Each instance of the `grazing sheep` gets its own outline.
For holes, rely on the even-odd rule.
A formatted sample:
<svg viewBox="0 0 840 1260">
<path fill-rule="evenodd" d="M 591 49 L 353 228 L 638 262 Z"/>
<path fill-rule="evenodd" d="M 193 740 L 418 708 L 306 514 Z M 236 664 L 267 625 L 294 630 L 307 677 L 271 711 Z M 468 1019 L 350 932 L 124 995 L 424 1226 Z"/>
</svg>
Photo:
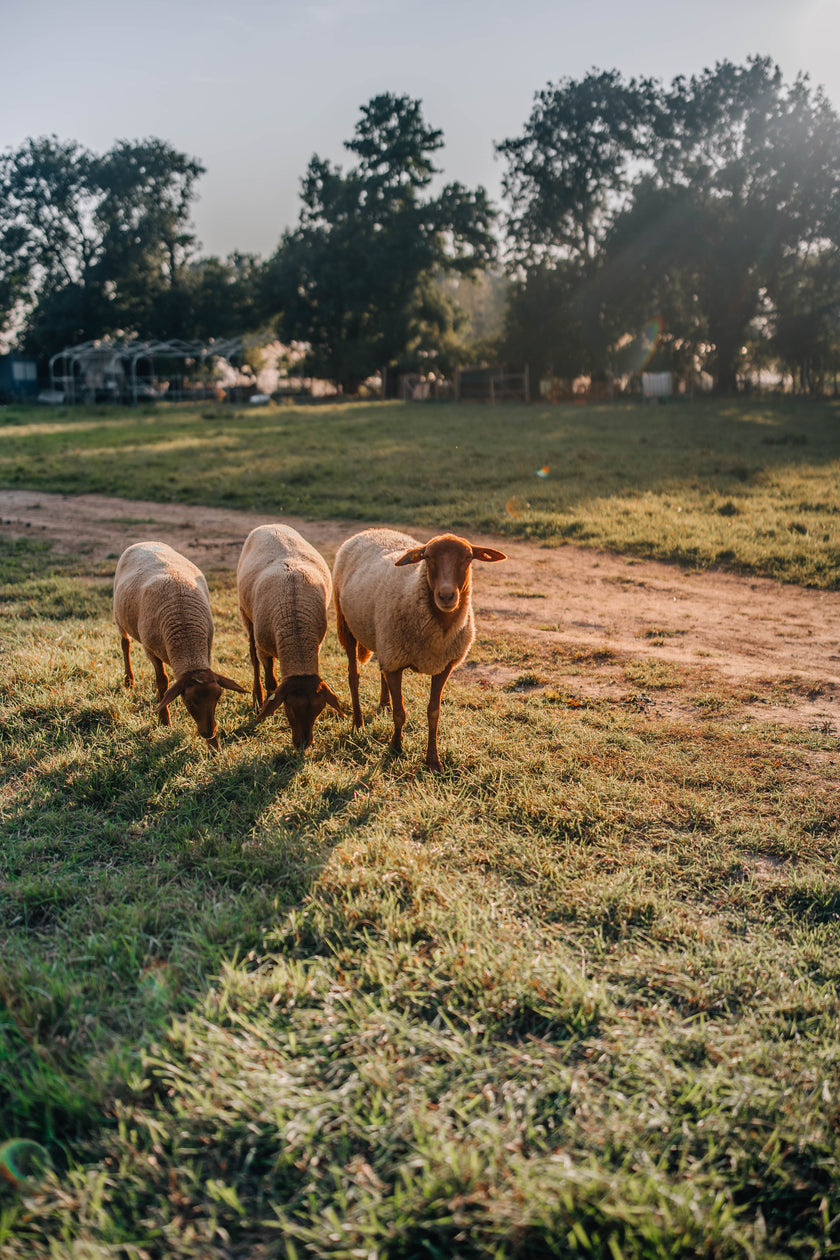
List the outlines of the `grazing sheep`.
<svg viewBox="0 0 840 1260">
<path fill-rule="evenodd" d="M 210 661 L 214 630 L 207 583 L 202 572 L 190 561 L 163 542 L 149 541 L 130 545 L 119 558 L 114 579 L 114 618 L 121 637 L 125 668 L 125 687 L 134 686 L 134 675 L 130 660 L 131 637 L 140 642 L 154 667 L 158 694 L 158 712 L 161 725 L 170 726 L 169 704 L 181 694 L 201 736 L 214 751 L 219 749 L 215 712 L 222 689 L 245 693 L 245 687 L 211 670 Z M 177 680 L 169 687 L 165 664 L 171 667 Z"/>
<path fill-rule="evenodd" d="M 312 743 L 314 722 L 327 704 L 342 714 L 339 699 L 319 674 L 319 649 L 327 630 L 327 607 L 333 590 L 329 569 L 323 558 L 297 531 L 280 523 L 256 527 L 245 541 L 236 570 L 240 613 L 248 634 L 253 671 L 253 699 L 261 709 L 257 720 L 261 721 L 283 704 L 292 732 L 293 744 L 302 751 Z M 267 695 L 265 702 L 260 677 L 260 663 L 263 667 Z M 278 687 L 273 661 L 278 660 L 282 679 Z"/>
<path fill-rule="evenodd" d="M 395 725 L 390 747 L 398 754 L 401 750 L 405 711 L 402 699 L 402 673 L 406 668 L 432 676 L 428 710 L 428 741 L 425 761 L 430 770 L 441 771 L 436 741 L 442 690 L 451 671 L 467 654 L 475 634 L 471 598 L 471 561 L 494 562 L 507 558 L 498 550 L 476 546 L 450 533 L 437 536 L 424 545 L 402 533 L 385 529 L 370 529 L 351 537 L 339 548 L 333 571 L 338 637 L 347 654 L 354 728 L 364 727 L 359 701 L 359 666 L 376 653 L 381 671 L 380 706 L 387 707 L 389 696 Z"/>
</svg>

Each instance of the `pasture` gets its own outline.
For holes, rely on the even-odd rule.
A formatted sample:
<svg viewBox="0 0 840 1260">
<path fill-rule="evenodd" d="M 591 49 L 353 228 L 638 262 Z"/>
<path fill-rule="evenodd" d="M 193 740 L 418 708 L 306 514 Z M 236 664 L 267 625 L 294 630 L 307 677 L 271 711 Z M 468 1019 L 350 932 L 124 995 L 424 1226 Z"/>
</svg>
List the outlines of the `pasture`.
<svg viewBox="0 0 840 1260">
<path fill-rule="evenodd" d="M 840 402 L 786 399 L 723 403 L 701 399 L 656 406 L 628 403 L 597 406 L 485 406 L 380 404 L 239 410 L 218 406 L 8 410 L 0 414 L 0 487 L 21 487 L 66 493 L 104 493 L 139 499 L 212 505 L 307 517 L 374 521 L 437 530 L 443 520 L 453 529 L 531 539 L 555 545 L 570 541 L 698 567 L 717 565 L 826 588 L 840 585 Z M 548 466 L 549 477 L 538 479 L 536 470 Z"/>
<path fill-rule="evenodd" d="M 223 750 L 211 757 L 178 704 L 169 730 L 153 725 L 151 667 L 137 654 L 138 688 L 126 693 L 110 604 L 114 560 L 0 536 L 0 915 L 0 1125 L 3 1136 L 33 1138 L 49 1151 L 53 1170 L 36 1186 L 0 1185 L 0 1252 L 11 1257 L 492 1257 L 832 1256 L 840 1247 L 838 737 L 835 728 L 741 721 L 722 679 L 712 706 L 693 669 L 621 659 L 626 686 L 614 699 L 582 701 L 555 684 L 566 658 L 480 624 L 470 660 L 508 665 L 513 681 L 490 688 L 461 670 L 447 683 L 441 720 L 442 776 L 421 767 L 428 680 L 406 676 L 406 756 L 390 758 L 373 667 L 363 673 L 364 733 L 325 715 L 306 757 L 295 756 L 282 718 L 254 727 L 248 698 L 226 693 L 218 707 Z M 838 588 L 838 411 L 835 404 L 702 404 L 666 407 L 468 408 L 387 405 L 227 412 L 217 408 L 0 413 L 0 487 L 87 492 L 533 538 L 551 547 L 570 539 L 640 555 Z M 248 685 L 250 668 L 230 569 L 208 571 L 217 629 L 214 666 Z M 679 697 L 687 718 L 672 720 L 637 703 L 640 676 Z M 331 628 L 322 655 L 322 675 L 347 699 L 345 660 Z"/>
</svg>

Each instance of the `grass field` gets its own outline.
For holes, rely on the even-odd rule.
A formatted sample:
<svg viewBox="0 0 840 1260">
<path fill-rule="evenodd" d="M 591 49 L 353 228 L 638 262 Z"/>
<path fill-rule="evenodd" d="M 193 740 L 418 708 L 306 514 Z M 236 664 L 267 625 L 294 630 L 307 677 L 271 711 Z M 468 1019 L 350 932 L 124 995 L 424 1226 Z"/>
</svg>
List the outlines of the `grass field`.
<svg viewBox="0 0 840 1260">
<path fill-rule="evenodd" d="M 514 406 L 380 404 L 238 410 L 222 406 L 0 411 L 0 487 L 33 487 L 66 493 L 95 492 L 325 518 L 331 517 L 479 531 L 560 543 L 566 540 L 699 567 L 717 565 L 822 587 L 837 587 L 840 575 L 840 401 L 783 400 L 726 403 L 698 400 L 668 405 Z M 550 475 L 541 481 L 535 471 L 547 465 Z"/>
<path fill-rule="evenodd" d="M 445 693 L 440 736 L 444 775 L 421 768 L 426 680 L 408 677 L 406 757 L 391 759 L 372 668 L 362 678 L 367 730 L 324 716 L 306 758 L 294 756 L 284 721 L 253 726 L 247 698 L 225 693 L 219 708 L 223 750 L 212 758 L 177 705 L 170 731 L 153 725 L 151 670 L 142 660 L 134 693 L 120 689 L 121 657 L 109 610 L 113 564 L 61 556 L 30 541 L 0 543 L 0 1134 L 35 1139 L 49 1151 L 53 1171 L 35 1187 L 0 1186 L 0 1254 L 11 1258 L 400 1257 L 816 1257 L 840 1252 L 840 898 L 836 735 L 726 719 L 726 704 L 679 724 L 613 702 L 569 703 L 552 684 L 552 654 L 537 663 L 544 686 L 533 689 L 534 654 L 520 641 L 480 633 L 472 656 L 522 671 L 510 689 L 488 689 L 455 674 Z M 0 476 L 6 485 L 173 497 L 302 513 L 381 516 L 389 447 L 409 463 L 394 482 L 400 519 L 439 523 L 469 473 L 459 524 L 485 530 L 520 433 L 504 437 L 506 408 L 462 420 L 448 408 L 358 408 L 234 417 L 229 438 L 219 417 L 110 414 L 27 417 L 0 429 Z M 833 407 L 716 414 L 710 405 L 697 414 L 725 441 L 766 462 L 723 491 L 652 441 L 670 424 L 694 425 L 662 408 L 544 412 L 541 454 L 523 459 L 520 495 L 531 467 L 556 460 L 544 447 L 552 423 L 572 441 L 618 467 L 636 440 L 641 486 L 597 490 L 588 467 L 569 506 L 497 521 L 508 533 L 568 519 L 597 521 L 596 505 L 645 491 L 677 499 L 677 459 L 703 504 L 806 483 L 822 522 L 837 492 Z M 229 572 L 209 574 L 217 626 L 216 667 L 247 683 L 247 652 Z M 476 424 L 470 452 L 492 446 L 484 492 L 473 454 L 441 468 L 443 433 Z M 322 474 L 293 501 L 281 496 L 278 469 L 303 468 L 309 442 Z M 330 630 L 322 673 L 346 697 L 343 657 Z M 267 503 L 237 463 L 259 438 L 258 478 L 277 496 Z M 167 491 L 161 481 L 188 448 L 191 474 Z M 667 685 L 689 702 L 696 679 L 673 667 Z M 340 459 L 358 470 L 339 498 Z M 761 560 L 736 562 L 773 572 L 768 539 Z M 224 478 L 219 465 L 225 442 L 237 445 Z M 830 550 L 814 545 L 827 586 Z M 410 491 L 412 462 L 426 481 Z M 628 691 L 641 666 L 625 663 Z"/>
</svg>

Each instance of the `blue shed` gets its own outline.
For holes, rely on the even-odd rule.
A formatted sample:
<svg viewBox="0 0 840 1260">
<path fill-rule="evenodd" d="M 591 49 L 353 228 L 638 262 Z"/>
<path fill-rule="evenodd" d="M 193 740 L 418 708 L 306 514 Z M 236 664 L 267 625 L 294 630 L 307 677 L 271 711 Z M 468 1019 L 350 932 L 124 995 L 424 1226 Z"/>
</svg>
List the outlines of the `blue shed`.
<svg viewBox="0 0 840 1260">
<path fill-rule="evenodd" d="M 37 359 L 13 354 L 0 356 L 0 402 L 19 401 L 35 401 L 38 393 Z"/>
</svg>

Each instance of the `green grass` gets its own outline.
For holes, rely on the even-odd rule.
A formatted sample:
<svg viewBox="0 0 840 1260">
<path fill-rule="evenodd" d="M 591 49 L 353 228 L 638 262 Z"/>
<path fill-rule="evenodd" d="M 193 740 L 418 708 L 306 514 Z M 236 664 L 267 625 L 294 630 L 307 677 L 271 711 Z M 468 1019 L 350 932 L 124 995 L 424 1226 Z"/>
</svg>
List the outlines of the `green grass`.
<svg viewBox="0 0 840 1260">
<path fill-rule="evenodd" d="M 0 486 L 70 493 L 91 492 L 318 517 L 403 523 L 431 531 L 446 528 L 540 540 L 551 546 L 570 541 L 698 567 L 719 566 L 827 588 L 840 584 L 840 405 L 837 401 L 765 400 L 724 403 L 699 399 L 662 407 L 627 403 L 591 406 L 516 406 L 373 404 L 247 410 L 210 406 L 9 410 L 0 421 Z M 551 471 L 545 480 L 535 475 L 546 464 Z"/>
<path fill-rule="evenodd" d="M 840 1251 L 840 978 L 837 771 L 840 743 L 833 735 L 755 724 L 741 731 L 738 687 L 719 684 L 712 717 L 705 674 L 624 661 L 629 692 L 668 689 L 693 715 L 679 724 L 634 709 L 626 695 L 582 705 L 556 685 L 565 660 L 481 633 L 472 659 L 504 661 L 520 671 L 513 690 L 485 688 L 456 673 L 445 691 L 440 736 L 444 775 L 422 769 L 427 679 L 407 677 L 406 756 L 392 759 L 372 666 L 362 677 L 367 730 L 324 716 L 306 758 L 294 756 L 284 720 L 253 726 L 247 698 L 226 693 L 219 706 L 223 751 L 211 757 L 178 704 L 170 731 L 154 725 L 151 669 L 140 655 L 137 690 L 124 692 L 118 638 L 109 617 L 110 566 L 55 555 L 29 541 L 0 545 L 0 1133 L 34 1139 L 49 1149 L 54 1172 L 24 1194 L 0 1183 L 0 1250 L 4 1257 L 258 1258 L 285 1257 L 810 1257 Z M 216 666 L 247 684 L 248 660 L 230 573 L 209 575 L 217 627 Z M 331 629 L 323 653 L 323 675 L 347 697 L 343 659 Z M 750 700 L 772 690 L 751 682 Z"/>
</svg>

